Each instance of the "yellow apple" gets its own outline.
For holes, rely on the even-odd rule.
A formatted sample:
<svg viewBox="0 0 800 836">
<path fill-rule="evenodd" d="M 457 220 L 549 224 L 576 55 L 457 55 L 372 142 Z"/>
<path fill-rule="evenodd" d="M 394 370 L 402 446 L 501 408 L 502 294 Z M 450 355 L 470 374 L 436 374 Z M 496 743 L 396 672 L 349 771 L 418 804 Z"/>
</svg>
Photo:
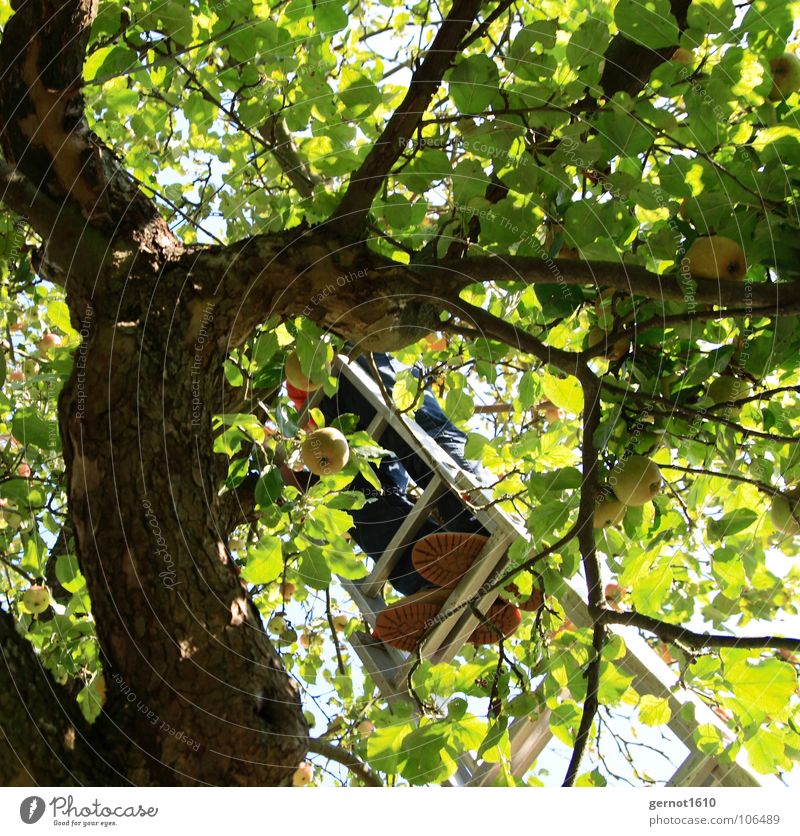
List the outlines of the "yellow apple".
<svg viewBox="0 0 800 836">
<path fill-rule="evenodd" d="M 795 488 L 787 493 L 792 497 L 791 501 L 784 496 L 780 495 L 774 495 L 770 510 L 770 516 L 774 526 L 780 532 L 789 536 L 795 536 L 800 534 L 800 489 Z"/>
<path fill-rule="evenodd" d="M 294 773 L 292 780 L 292 785 L 295 787 L 303 787 L 309 784 L 313 776 L 313 769 L 310 763 L 306 762 L 302 762 Z"/>
<path fill-rule="evenodd" d="M 340 471 L 347 463 L 349 459 L 349 446 L 345 437 L 338 429 L 326 427 L 315 431 L 309 434 L 301 446 L 301 458 L 306 468 L 316 475 L 331 475 Z"/>
<path fill-rule="evenodd" d="M 593 527 L 596 529 L 604 528 L 611 525 L 614 525 L 621 521 L 625 514 L 626 510 L 626 506 L 617 499 L 605 494 L 596 505 L 593 517 Z"/>
<path fill-rule="evenodd" d="M 268 627 L 271 632 L 275 634 L 282 634 L 287 628 L 286 619 L 281 615 L 273 615 L 268 622 Z"/>
<path fill-rule="evenodd" d="M 361 736 L 365 738 L 370 736 L 375 730 L 374 724 L 368 719 L 363 719 L 357 726 L 357 730 Z"/>
<path fill-rule="evenodd" d="M 697 278 L 713 279 L 742 280 L 747 270 L 745 255 L 740 245 L 731 239 L 720 235 L 713 235 L 696 239 L 689 248 L 686 255 L 691 275 Z"/>
<path fill-rule="evenodd" d="M 609 480 L 617 498 L 626 506 L 641 506 L 654 499 L 660 490 L 662 478 L 659 469 L 656 464 L 647 458 L 639 455 L 633 455 L 617 464 Z"/>
<path fill-rule="evenodd" d="M 779 101 L 800 89 L 800 60 L 794 53 L 786 52 L 782 55 L 769 61 L 772 77 L 772 87 L 767 98 L 772 101 Z"/>
</svg>

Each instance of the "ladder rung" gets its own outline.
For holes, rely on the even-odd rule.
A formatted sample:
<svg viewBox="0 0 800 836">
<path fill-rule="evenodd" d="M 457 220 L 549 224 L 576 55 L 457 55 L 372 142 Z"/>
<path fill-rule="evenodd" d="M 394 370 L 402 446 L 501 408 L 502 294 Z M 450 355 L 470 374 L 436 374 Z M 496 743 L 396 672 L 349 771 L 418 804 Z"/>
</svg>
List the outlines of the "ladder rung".
<svg viewBox="0 0 800 836">
<path fill-rule="evenodd" d="M 388 424 L 384 416 L 377 412 L 376 414 L 370 423 L 367 428 L 367 434 L 377 442 Z"/>
<path fill-rule="evenodd" d="M 403 551 L 414 541 L 415 535 L 428 517 L 430 507 L 446 489 L 442 481 L 438 476 L 434 475 L 420 498 L 416 502 L 387 546 L 386 550 L 377 562 L 369 576 L 362 582 L 361 587 L 364 594 L 369 597 L 375 597 L 379 595 L 392 570 L 402 555 Z"/>
</svg>

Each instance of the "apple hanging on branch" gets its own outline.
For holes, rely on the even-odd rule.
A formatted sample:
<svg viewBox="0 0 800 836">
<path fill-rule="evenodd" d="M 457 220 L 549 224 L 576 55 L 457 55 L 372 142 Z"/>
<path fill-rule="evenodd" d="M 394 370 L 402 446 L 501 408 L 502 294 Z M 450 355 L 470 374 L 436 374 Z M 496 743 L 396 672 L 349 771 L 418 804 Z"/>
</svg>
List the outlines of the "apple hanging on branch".
<svg viewBox="0 0 800 836">
<path fill-rule="evenodd" d="M 776 529 L 784 535 L 793 536 L 800 534 L 800 485 L 787 492 L 790 497 L 779 495 L 774 496 L 770 510 L 770 517 Z"/>
<path fill-rule="evenodd" d="M 740 245 L 730 238 L 720 235 L 713 235 L 697 238 L 689 248 L 685 256 L 685 262 L 688 266 L 689 272 L 693 277 L 716 280 L 741 280 L 747 271 L 747 265 L 744 252 Z"/>
<path fill-rule="evenodd" d="M 24 592 L 22 596 L 22 605 L 25 611 L 33 615 L 38 615 L 45 611 L 50 605 L 50 595 L 48 589 L 42 585 L 34 585 Z"/>
<path fill-rule="evenodd" d="M 661 473 L 657 465 L 648 458 L 637 455 L 632 455 L 618 464 L 614 470 L 614 479 L 612 483 L 612 488 L 618 500 L 626 506 L 641 506 L 654 499 L 660 490 L 662 481 Z"/>
<path fill-rule="evenodd" d="M 314 474 L 320 476 L 337 474 L 349 462 L 349 446 L 346 438 L 338 429 L 326 427 L 310 433 L 301 445 L 301 459 L 306 468 Z"/>
</svg>

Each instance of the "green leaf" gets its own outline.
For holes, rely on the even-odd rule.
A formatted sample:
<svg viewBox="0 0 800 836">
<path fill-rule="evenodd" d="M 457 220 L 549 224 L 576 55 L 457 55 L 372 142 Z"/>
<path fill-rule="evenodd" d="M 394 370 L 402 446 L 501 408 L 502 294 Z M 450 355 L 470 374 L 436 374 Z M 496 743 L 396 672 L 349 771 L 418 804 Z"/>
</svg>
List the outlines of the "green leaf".
<svg viewBox="0 0 800 836">
<path fill-rule="evenodd" d="M 349 18 L 346 10 L 341 0 L 315 0 L 314 5 L 314 17 L 316 24 L 318 30 L 323 34 L 331 35 L 343 29 L 347 26 Z"/>
<path fill-rule="evenodd" d="M 68 306 L 63 301 L 57 300 L 47 304 L 47 317 L 50 323 L 66 334 L 72 334 L 76 333 L 72 327 L 70 317 Z"/>
<path fill-rule="evenodd" d="M 279 468 L 275 467 L 271 467 L 267 472 L 260 477 L 256 485 L 255 492 L 255 499 L 257 504 L 263 508 L 267 507 L 275 503 L 281 495 L 283 488 L 283 480 Z"/>
<path fill-rule="evenodd" d="M 775 719 L 783 719 L 791 709 L 790 702 L 797 688 L 797 675 L 791 664 L 775 659 L 765 659 L 754 665 L 746 656 L 746 652 L 739 652 L 745 654 L 738 658 L 734 655 L 735 663 L 725 666 L 725 680 L 730 686 L 735 696 L 747 706 L 753 706 Z"/>
<path fill-rule="evenodd" d="M 450 72 L 448 76 L 450 96 L 459 111 L 466 114 L 480 114 L 487 110 L 498 91 L 499 73 L 494 61 L 486 55 L 473 55 L 460 61 Z"/>
<path fill-rule="evenodd" d="M 191 7 L 177 0 L 168 0 L 162 5 L 158 6 L 156 10 L 162 24 L 163 31 L 181 45 L 189 44 L 192 39 L 193 16 Z"/>
<path fill-rule="evenodd" d="M 676 21 L 672 14 L 669 0 L 619 0 L 614 10 L 614 20 L 620 32 L 630 40 L 652 49 L 678 45 L 679 33 Z"/>
<path fill-rule="evenodd" d="M 718 755 L 725 749 L 725 745 L 721 731 L 714 724 L 700 724 L 693 732 L 693 739 L 699 751 L 708 755 Z"/>
<path fill-rule="evenodd" d="M 757 520 L 759 516 L 756 512 L 749 508 L 737 508 L 719 519 L 710 521 L 707 528 L 709 539 L 714 540 L 720 540 L 724 537 L 730 537 L 748 528 Z"/>
<path fill-rule="evenodd" d="M 744 566 L 740 554 L 734 548 L 722 548 L 715 550 L 713 555 L 712 568 L 713 575 L 720 583 L 723 592 L 727 597 L 734 598 L 738 597 L 746 582 L 746 576 Z"/>
<path fill-rule="evenodd" d="M 709 35 L 726 32 L 733 24 L 736 12 L 733 0 L 693 0 L 689 6 L 687 13 L 687 22 L 689 27 Z"/>
<path fill-rule="evenodd" d="M 74 593 L 81 589 L 85 584 L 85 580 L 80 571 L 77 558 L 71 555 L 61 555 L 57 558 L 56 565 L 56 577 L 63 587 L 69 592 Z"/>
<path fill-rule="evenodd" d="M 669 560 L 660 560 L 638 579 L 632 591 L 631 596 L 636 609 L 642 612 L 656 613 L 660 615 L 663 604 L 671 588 L 673 580 L 673 572 Z"/>
<path fill-rule="evenodd" d="M 60 439 L 57 422 L 46 420 L 39 415 L 33 407 L 24 407 L 17 410 L 11 422 L 11 432 L 22 444 L 37 447 L 43 450 L 55 451 L 60 449 Z"/>
<path fill-rule="evenodd" d="M 511 758 L 511 750 L 506 718 L 501 717 L 490 725 L 487 733 L 478 750 L 478 757 L 489 763 L 497 763 Z"/>
<path fill-rule="evenodd" d="M 546 372 L 542 380 L 542 386 L 544 393 L 549 400 L 558 407 L 568 412 L 576 415 L 581 413 L 583 409 L 583 393 L 579 382 L 574 378 L 558 378 Z"/>
<path fill-rule="evenodd" d="M 390 725 L 378 728 L 367 740 L 367 758 L 371 766 L 379 771 L 389 773 L 396 772 L 407 759 L 405 740 L 414 729 L 414 725 L 408 722 L 402 723 L 395 722 Z"/>
<path fill-rule="evenodd" d="M 410 164 L 397 174 L 397 179 L 412 191 L 420 194 L 426 192 L 435 182 L 440 181 L 451 175 L 452 171 L 450 160 L 446 153 L 438 149 L 426 149 L 416 155 Z"/>
<path fill-rule="evenodd" d="M 266 584 L 274 581 L 281 576 L 283 570 L 282 543 L 278 537 L 268 535 L 263 537 L 257 546 L 248 550 L 246 564 L 242 570 L 242 576 L 249 584 Z"/>
<path fill-rule="evenodd" d="M 300 576 L 305 583 L 313 589 L 324 590 L 329 586 L 331 579 L 331 572 L 322 550 L 318 546 L 310 545 L 305 549 L 300 562 L 299 569 Z"/>
<path fill-rule="evenodd" d="M 399 410 L 404 411 L 408 410 L 414 405 L 417 400 L 419 388 L 419 380 L 414 376 L 410 370 L 401 370 L 397 372 L 392 390 L 392 399 Z"/>
<path fill-rule="evenodd" d="M 347 108 L 358 113 L 374 110 L 382 101 L 381 93 L 374 83 L 363 75 L 353 73 L 347 80 L 347 86 L 340 93 L 340 98 Z"/>
<path fill-rule="evenodd" d="M 566 49 L 566 57 L 570 66 L 575 69 L 591 65 L 598 66 L 610 40 L 610 35 L 608 25 L 600 19 L 591 17 L 580 25 L 572 34 Z"/>
<path fill-rule="evenodd" d="M 666 724 L 671 718 L 671 711 L 668 700 L 664 698 L 659 698 L 649 694 L 644 694 L 639 701 L 638 709 L 639 719 L 644 725 L 651 726 L 658 726 Z"/>
<path fill-rule="evenodd" d="M 783 764 L 786 759 L 784 741 L 782 735 L 775 731 L 761 727 L 755 732 L 754 736 L 744 741 L 744 747 L 747 753 L 750 764 L 759 774 L 774 774 Z"/>
</svg>

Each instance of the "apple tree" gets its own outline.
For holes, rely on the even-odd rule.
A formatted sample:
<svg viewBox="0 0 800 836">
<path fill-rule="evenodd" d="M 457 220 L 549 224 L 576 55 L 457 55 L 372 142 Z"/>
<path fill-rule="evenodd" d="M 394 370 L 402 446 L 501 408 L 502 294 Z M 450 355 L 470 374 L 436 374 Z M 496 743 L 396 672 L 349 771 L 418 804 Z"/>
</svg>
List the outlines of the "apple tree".
<svg viewBox="0 0 800 836">
<path fill-rule="evenodd" d="M 690 743 L 725 761 L 744 749 L 755 772 L 782 776 L 800 752 L 798 700 L 798 454 L 800 72 L 790 3 L 766 0 L 738 6 L 730 0 L 567 0 L 428 3 L 255 0 L 21 0 L 0 3 L 0 164 L 3 364 L 0 409 L 0 634 L 0 774 L 4 784 L 285 784 L 311 781 L 307 752 L 341 763 L 340 779 L 357 782 L 442 783 L 466 750 L 499 765 L 499 782 L 603 784 L 616 779 L 602 748 L 610 741 L 626 752 L 634 782 L 652 781 L 614 711 L 657 729 L 669 720 L 669 706 L 638 691 L 618 664 L 625 647 L 610 625 L 635 627 L 732 732 L 728 744 L 714 727 Z M 457 665 L 419 666 L 407 701 L 388 706 L 346 643 L 360 621 L 335 578 L 363 576 L 366 564 L 350 540 L 351 514 L 366 498 L 349 486 L 357 472 L 372 480 L 381 450 L 344 415 L 352 453 L 349 466 L 303 493 L 280 475 L 304 436 L 281 385 L 286 354 L 295 349 L 305 373 L 336 391 L 325 365 L 348 342 L 363 352 L 388 351 L 420 373 L 400 372 L 393 395 L 399 410 L 412 411 L 424 385 L 468 436 L 467 454 L 493 473 L 493 501 L 523 520 L 527 534 L 510 552 L 519 592 L 543 591 L 544 603 L 502 647 L 464 648 Z M 565 774 L 550 777 L 536 765 L 516 778 L 509 770 L 508 720 L 547 707 L 554 736 L 571 751 Z M 587 628 L 566 621 L 559 597 L 570 578 L 585 588 Z"/>
</svg>

